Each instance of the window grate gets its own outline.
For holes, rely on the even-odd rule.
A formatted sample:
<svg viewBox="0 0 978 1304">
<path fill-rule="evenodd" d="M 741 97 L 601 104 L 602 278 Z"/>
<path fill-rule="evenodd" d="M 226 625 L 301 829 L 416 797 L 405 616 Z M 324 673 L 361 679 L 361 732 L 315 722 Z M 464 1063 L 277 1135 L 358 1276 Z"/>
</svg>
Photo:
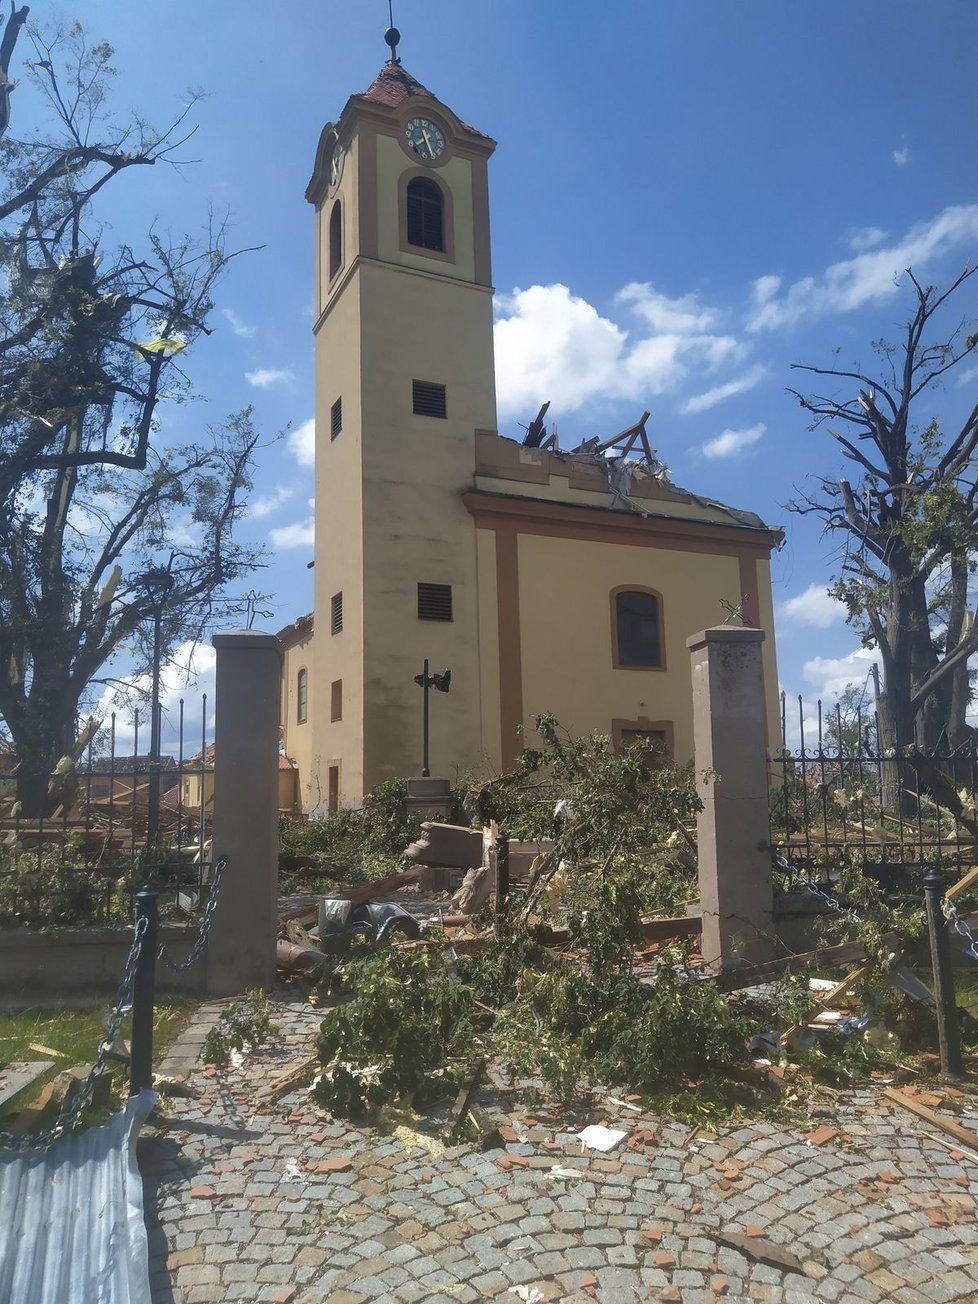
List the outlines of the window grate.
<svg viewBox="0 0 978 1304">
<path fill-rule="evenodd" d="M 331 599 L 331 634 L 335 635 L 342 631 L 343 627 L 343 594 L 340 592 L 333 595 Z"/>
<path fill-rule="evenodd" d="M 447 409 L 446 386 L 442 384 L 418 380 L 413 380 L 413 410 L 414 414 L 443 419 L 447 418 Z"/>
<path fill-rule="evenodd" d="M 422 620 L 451 622 L 453 618 L 452 585 L 424 583 L 419 582 L 417 587 L 418 593 L 418 619 Z"/>
<path fill-rule="evenodd" d="M 331 440 L 335 439 L 342 430 L 342 397 L 338 397 L 332 405 L 330 411 L 330 436 Z"/>
</svg>

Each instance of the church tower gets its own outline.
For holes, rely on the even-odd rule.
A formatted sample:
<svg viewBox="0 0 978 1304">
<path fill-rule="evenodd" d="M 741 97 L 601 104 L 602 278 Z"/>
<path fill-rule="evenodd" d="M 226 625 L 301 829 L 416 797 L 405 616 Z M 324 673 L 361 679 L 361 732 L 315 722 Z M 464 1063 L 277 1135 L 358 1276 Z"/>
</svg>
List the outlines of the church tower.
<svg viewBox="0 0 978 1304">
<path fill-rule="evenodd" d="M 487 164 L 496 143 L 462 121 L 408 73 L 396 57 L 396 32 L 390 31 L 391 58 L 366 92 L 350 97 L 337 122 L 324 127 L 306 197 L 316 208 L 316 438 L 315 637 L 299 717 L 308 719 L 311 756 L 307 807 L 326 809 L 360 796 L 386 777 L 420 772 L 422 693 L 414 681 L 427 657 L 433 669 L 451 668 L 451 692 L 432 701 L 432 767 L 443 774 L 450 762 L 478 766 L 482 752 L 476 534 L 462 496 L 474 484 L 477 434 L 496 430 Z"/>
</svg>

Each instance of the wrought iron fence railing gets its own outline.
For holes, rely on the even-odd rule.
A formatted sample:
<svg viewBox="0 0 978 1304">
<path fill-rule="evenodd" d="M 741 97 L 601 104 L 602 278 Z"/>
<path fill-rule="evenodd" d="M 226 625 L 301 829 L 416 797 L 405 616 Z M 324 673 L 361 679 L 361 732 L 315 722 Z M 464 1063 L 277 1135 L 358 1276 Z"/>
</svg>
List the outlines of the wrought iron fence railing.
<svg viewBox="0 0 978 1304">
<path fill-rule="evenodd" d="M 82 734 L 83 746 L 41 776 L 29 774 L 15 755 L 7 753 L 0 780 L 0 927 L 62 927 L 127 923 L 132 919 L 134 891 L 147 880 L 163 891 L 164 912 L 204 904 L 210 879 L 212 811 L 215 755 L 209 739 L 207 697 L 191 708 L 183 699 L 164 729 L 160 760 L 149 754 L 149 715 L 136 710 L 127 718 L 113 712 L 97 729 Z M 159 774 L 159 832 L 153 847 L 146 843 L 154 775 Z"/>
<path fill-rule="evenodd" d="M 782 694 L 781 749 L 770 758 L 769 779 L 772 847 L 791 861 L 810 869 L 847 855 L 857 857 L 867 873 L 892 882 L 901 875 L 934 864 L 964 872 L 978 862 L 978 753 L 972 742 L 958 748 L 883 750 L 876 713 L 857 710 L 845 716 L 839 707 L 825 713 L 819 701 L 812 714 L 798 697 L 796 717 Z"/>
</svg>

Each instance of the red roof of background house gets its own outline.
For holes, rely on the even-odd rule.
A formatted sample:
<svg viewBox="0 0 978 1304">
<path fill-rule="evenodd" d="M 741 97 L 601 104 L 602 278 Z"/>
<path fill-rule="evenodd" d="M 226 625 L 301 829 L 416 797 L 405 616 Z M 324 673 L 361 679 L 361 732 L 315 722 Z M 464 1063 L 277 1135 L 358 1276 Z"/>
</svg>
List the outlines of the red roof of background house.
<svg viewBox="0 0 978 1304">
<path fill-rule="evenodd" d="M 216 754 L 216 744 L 210 744 L 203 755 L 203 761 L 199 752 L 183 764 L 186 766 L 197 765 L 210 766 L 214 765 Z M 297 763 L 282 752 L 278 754 L 278 769 L 288 771 L 297 769 Z"/>
</svg>

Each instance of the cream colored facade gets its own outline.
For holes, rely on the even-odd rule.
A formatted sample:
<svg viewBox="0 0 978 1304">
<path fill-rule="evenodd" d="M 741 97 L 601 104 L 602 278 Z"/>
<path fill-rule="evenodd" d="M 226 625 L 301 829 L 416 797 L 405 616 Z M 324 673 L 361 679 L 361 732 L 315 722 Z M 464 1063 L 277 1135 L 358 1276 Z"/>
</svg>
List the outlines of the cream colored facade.
<svg viewBox="0 0 978 1304">
<path fill-rule="evenodd" d="M 691 756 L 690 676 L 685 638 L 723 619 L 722 599 L 765 628 L 771 733 L 776 727 L 776 679 L 768 558 L 778 537 L 754 516 L 704 502 L 637 467 L 626 499 L 612 493 L 607 458 L 526 448 L 496 435 L 487 163 L 495 142 L 466 125 L 395 63 L 388 63 L 368 91 L 349 100 L 337 123 L 324 127 L 307 197 L 316 208 L 316 523 L 314 613 L 284 631 L 283 725 L 285 749 L 299 764 L 303 809 L 320 812 L 358 799 L 384 777 L 420 773 L 422 695 L 414 680 L 427 656 L 432 669 L 452 669 L 452 692 L 431 695 L 432 773 L 498 770 L 514 758 L 538 711 L 551 711 L 573 731 L 659 731 L 679 759 Z M 658 594 L 663 646 L 662 668 L 640 670 L 616 666 L 612 594 L 629 586 Z M 442 224 L 440 248 L 413 243 L 406 211 L 419 179 L 437 186 Z M 420 119 L 444 151 L 432 159 L 413 152 L 405 133 Z M 418 585 L 450 602 L 450 619 L 430 619 Z M 433 414 L 415 384 L 442 402 L 444 411 Z"/>
</svg>

